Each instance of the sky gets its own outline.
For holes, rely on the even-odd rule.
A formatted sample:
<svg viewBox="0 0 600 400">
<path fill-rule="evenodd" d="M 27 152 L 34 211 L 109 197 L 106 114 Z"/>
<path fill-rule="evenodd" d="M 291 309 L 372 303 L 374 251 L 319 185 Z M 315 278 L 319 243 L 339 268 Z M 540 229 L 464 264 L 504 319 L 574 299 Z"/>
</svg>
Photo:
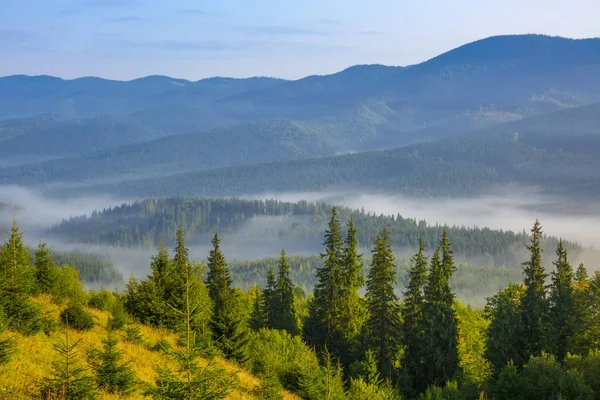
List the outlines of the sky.
<svg viewBox="0 0 600 400">
<path fill-rule="evenodd" d="M 193 80 L 214 76 L 271 76 L 294 79 L 308 75 L 333 73 L 355 64 L 409 65 L 423 61 L 463 44 L 493 35 L 536 33 L 578 38 L 600 36 L 600 0 L 332 0 L 0 0 L 0 76 L 19 74 L 37 75 L 46 74 L 70 79 L 83 76 L 94 76 L 124 80 L 150 75 L 164 75 Z"/>
</svg>

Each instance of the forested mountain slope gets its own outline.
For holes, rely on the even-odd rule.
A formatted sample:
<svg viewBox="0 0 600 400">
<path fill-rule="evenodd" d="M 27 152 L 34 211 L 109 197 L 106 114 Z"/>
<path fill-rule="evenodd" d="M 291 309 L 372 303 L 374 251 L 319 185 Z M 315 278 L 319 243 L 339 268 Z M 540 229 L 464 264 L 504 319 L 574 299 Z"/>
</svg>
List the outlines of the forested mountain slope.
<svg viewBox="0 0 600 400">
<path fill-rule="evenodd" d="M 312 156 L 331 155 L 342 152 L 381 149 L 438 138 L 558 110 L 600 102 L 600 39 L 575 40 L 537 35 L 496 36 L 467 44 L 423 63 L 402 68 L 377 65 L 358 65 L 332 75 L 307 77 L 296 81 L 285 81 L 268 78 L 250 78 L 246 79 L 212 78 L 193 82 L 158 76 L 153 76 L 126 82 L 110 81 L 97 78 L 83 78 L 69 81 L 45 76 L 36 77 L 16 76 L 0 78 L 0 117 L 6 118 L 50 114 L 82 120 L 86 128 L 52 128 L 52 124 L 37 135 L 14 139 L 6 149 L 21 155 L 75 156 L 80 153 L 155 139 L 159 135 L 204 131 L 243 124 L 230 129 L 239 133 L 231 146 L 246 150 L 251 148 L 242 132 L 250 126 L 243 123 L 277 120 L 297 126 L 305 135 L 317 135 L 318 146 L 341 145 L 338 151 L 312 151 Z M 261 134 L 269 137 L 272 146 L 265 144 L 265 151 L 276 152 L 280 146 L 300 147 L 305 136 L 301 135 L 296 142 L 283 132 L 271 132 L 267 127 Z M 63 170 L 68 180 L 68 170 L 87 167 L 78 160 L 69 160 L 70 167 L 44 163 L 34 168 Z M 126 172 L 137 167 L 103 154 L 97 154 L 107 164 Z M 119 117 L 110 127 L 103 127 L 96 118 Z M 36 142 L 41 136 L 51 138 L 54 143 Z M 219 152 L 226 150 L 216 144 L 207 142 Z M 272 157 L 261 157 L 262 162 L 274 161 Z M 123 133 L 124 141 L 114 134 Z M 241 158 L 240 163 L 254 161 Z M 62 143 L 70 144 L 56 149 Z"/>
<path fill-rule="evenodd" d="M 600 176 L 600 103 L 501 125 L 470 133 L 394 149 L 304 160 L 299 160 L 185 173 L 161 178 L 129 181 L 122 184 L 101 185 L 81 190 L 96 193 L 106 192 L 128 196 L 207 195 L 233 195 L 247 193 L 297 191 L 365 189 L 408 194 L 465 196 L 483 193 L 504 184 L 519 184 L 537 187 L 548 193 L 594 198 L 600 195 L 597 183 Z M 4 169 L 0 173 L 6 183 L 21 179 L 36 182 L 37 178 L 28 176 L 29 172 Z"/>
<path fill-rule="evenodd" d="M 180 225 L 185 231 L 191 244 L 207 243 L 210 234 L 217 230 L 234 241 L 243 237 L 277 241 L 293 244 L 307 243 L 305 247 L 315 253 L 319 251 L 322 233 L 332 206 L 322 203 L 311 203 L 305 202 L 289 203 L 272 200 L 207 199 L 167 198 L 155 200 L 151 199 L 96 212 L 89 216 L 74 217 L 49 230 L 48 234 L 73 242 L 125 246 L 157 246 L 161 239 L 169 242 Z M 415 249 L 421 236 L 429 248 L 435 248 L 444 227 L 436 225 L 428 225 L 426 221 L 417 221 L 406 216 L 378 216 L 347 208 L 339 208 L 340 216 L 345 221 L 352 216 L 359 232 L 357 238 L 362 249 L 371 247 L 378 233 L 386 226 L 390 231 L 390 241 L 398 249 Z M 458 226 L 447 228 L 453 238 L 455 252 L 463 259 L 479 259 L 489 263 L 491 258 L 497 265 L 518 265 L 518 256 L 514 251 L 527 241 L 528 234 Z M 550 248 L 555 247 L 558 239 L 549 237 L 546 244 Z M 568 244 L 574 256 L 580 248 L 576 245 Z M 262 222 L 260 217 L 273 217 Z"/>
</svg>

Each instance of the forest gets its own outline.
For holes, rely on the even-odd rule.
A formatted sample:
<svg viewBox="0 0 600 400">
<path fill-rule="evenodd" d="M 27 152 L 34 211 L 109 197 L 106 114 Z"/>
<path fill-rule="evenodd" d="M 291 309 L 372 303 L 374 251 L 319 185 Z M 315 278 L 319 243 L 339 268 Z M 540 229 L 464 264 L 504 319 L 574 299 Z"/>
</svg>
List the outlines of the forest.
<svg viewBox="0 0 600 400">
<path fill-rule="evenodd" d="M 0 254 L 0 392 L 12 398 L 77 399 L 110 398 L 201 399 L 237 398 L 330 400 L 337 399 L 600 399 L 600 272 L 589 272 L 584 265 L 571 265 L 569 249 L 561 239 L 553 243 L 554 248 L 546 250 L 542 225 L 536 220 L 526 240 L 520 279 L 489 296 L 482 308 L 469 307 L 457 299 L 453 277 L 462 269 L 455 259 L 454 232 L 460 244 L 460 231 L 443 228 L 434 244 L 418 237 L 406 270 L 398 292 L 399 264 L 394 255 L 391 228 L 383 224 L 372 243 L 370 255 L 360 254 L 360 228 L 351 215 L 333 207 L 328 210 L 319 259 L 311 258 L 316 284 L 311 292 L 299 287 L 292 272 L 292 261 L 283 248 L 277 262 L 269 263 L 261 284 L 246 288 L 233 286 L 233 269 L 221 247 L 226 237 L 214 232 L 206 261 L 190 260 L 184 227 L 176 227 L 172 251 L 160 241 L 146 277 L 131 277 L 124 291 L 86 290 L 73 267 L 59 265 L 44 242 L 31 255 L 15 222 Z M 9 379 L 10 371 L 33 368 L 21 355 L 28 350 L 21 343 L 46 343 L 50 337 L 55 349 L 44 365 L 35 366 L 39 380 L 27 382 Z M 151 359 L 154 363 L 152 372 L 139 369 Z M 255 385 L 248 390 L 248 373 L 255 377 Z"/>
</svg>

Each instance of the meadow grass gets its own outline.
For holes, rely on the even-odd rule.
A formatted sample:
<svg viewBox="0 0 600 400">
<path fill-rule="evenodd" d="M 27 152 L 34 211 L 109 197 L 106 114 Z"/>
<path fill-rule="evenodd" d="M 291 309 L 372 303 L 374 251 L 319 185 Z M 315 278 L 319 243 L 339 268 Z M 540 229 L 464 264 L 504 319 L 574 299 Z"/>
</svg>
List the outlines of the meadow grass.
<svg viewBox="0 0 600 400">
<path fill-rule="evenodd" d="M 0 367 L 0 399 L 34 399 L 39 397 L 39 382 L 51 373 L 52 363 L 58 357 L 53 345 L 59 343 L 65 332 L 62 326 L 48 336 L 42 333 L 32 336 L 24 336 L 16 333 L 8 332 L 3 335 L 12 337 L 15 343 L 15 352 L 9 363 Z M 140 325 L 143 342 L 138 344 L 120 340 L 117 348 L 122 352 L 124 360 L 129 362 L 137 377 L 144 383 L 153 383 L 155 376 L 155 368 L 160 365 L 175 366 L 172 360 L 161 352 L 149 348 L 160 340 L 166 341 L 173 345 L 176 339 L 175 335 L 167 331 Z M 92 330 L 83 332 L 69 329 L 70 341 L 81 340 L 78 346 L 80 362 L 86 366 L 86 350 L 91 348 L 102 349 L 101 340 L 107 336 L 107 325 L 109 314 L 92 308 L 85 308 L 92 315 L 96 325 Z M 237 386 L 227 397 L 232 400 L 245 399 L 254 399 L 253 392 L 262 380 L 227 360 L 217 358 L 213 360 L 237 381 Z M 41 305 L 45 314 L 58 322 L 60 311 L 67 306 L 53 303 L 49 296 L 39 296 L 33 300 Z M 140 399 L 145 398 L 139 389 L 135 394 L 125 397 L 101 392 L 100 399 L 104 400 L 123 399 Z M 300 398 L 285 391 L 282 396 L 287 400 L 294 400 Z M 201 364 L 206 364 L 207 360 L 200 360 Z"/>
</svg>

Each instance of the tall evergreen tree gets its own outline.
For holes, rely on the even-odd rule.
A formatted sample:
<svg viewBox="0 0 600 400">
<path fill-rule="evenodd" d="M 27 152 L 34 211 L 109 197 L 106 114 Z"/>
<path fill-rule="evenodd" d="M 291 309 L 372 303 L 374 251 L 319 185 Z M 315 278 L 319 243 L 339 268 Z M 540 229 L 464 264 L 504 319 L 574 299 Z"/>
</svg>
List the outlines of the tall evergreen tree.
<svg viewBox="0 0 600 400">
<path fill-rule="evenodd" d="M 252 330 L 257 331 L 268 326 L 267 323 L 266 310 L 263 291 L 257 286 L 253 286 L 251 289 L 254 293 L 252 304 L 252 311 L 250 317 L 250 326 Z"/>
<path fill-rule="evenodd" d="M 201 342 L 197 342 L 197 337 L 192 325 L 196 314 L 201 312 L 203 305 L 191 295 L 199 289 L 192 287 L 199 282 L 193 282 L 188 264 L 184 268 L 184 308 L 178 311 L 183 320 L 184 330 L 182 335 L 183 343 L 179 348 L 167 351 L 178 365 L 178 369 L 174 371 L 167 367 L 158 367 L 154 385 L 148 385 L 144 394 L 160 400 L 217 400 L 225 398 L 234 386 L 234 382 L 228 377 L 224 370 L 215 366 L 211 358 L 207 365 L 200 366 L 197 359 L 205 354 L 205 349 Z"/>
<path fill-rule="evenodd" d="M 248 340 L 248 334 L 244 319 L 239 314 L 236 308 L 237 297 L 232 287 L 232 281 L 229 270 L 227 266 L 225 258 L 220 248 L 220 240 L 216 232 L 212 241 L 213 247 L 209 253 L 208 262 L 208 271 L 206 283 L 209 291 L 209 295 L 213 303 L 213 310 L 210 324 L 214 338 L 217 342 L 217 346 L 228 356 L 243 362 L 247 357 L 247 353 L 246 349 Z"/>
<path fill-rule="evenodd" d="M 325 253 L 320 254 L 323 261 L 322 267 L 317 269 L 316 276 L 317 281 L 314 291 L 314 299 L 310 304 L 309 315 L 305 324 L 304 334 L 307 341 L 316 347 L 320 355 L 326 348 L 335 358 L 339 358 L 340 338 L 340 329 L 339 322 L 342 314 L 340 300 L 340 289 L 343 285 L 344 278 L 342 270 L 343 250 L 344 244 L 340 229 L 340 225 L 337 214 L 337 209 L 333 206 L 331 218 L 326 231 L 324 243 Z"/>
<path fill-rule="evenodd" d="M 561 239 L 556 250 L 557 259 L 554 263 L 555 269 L 552 274 L 552 283 L 550 289 L 549 298 L 551 306 L 550 311 L 550 325 L 549 333 L 551 348 L 559 361 L 562 362 L 566 356 L 568 352 L 572 351 L 572 345 L 573 335 L 575 331 L 574 320 L 575 305 L 574 298 L 574 289 L 573 285 L 574 275 L 573 270 L 568 260 L 567 250 L 565 249 Z"/>
<path fill-rule="evenodd" d="M 46 243 L 40 241 L 35 256 L 36 278 L 39 291 L 43 293 L 50 293 L 53 287 L 55 278 L 55 265 Z"/>
<path fill-rule="evenodd" d="M 505 367 L 510 362 L 518 366 L 522 366 L 527 360 L 523 357 L 522 350 L 522 334 L 523 336 L 521 301 L 524 294 L 524 289 L 523 285 L 512 284 L 488 299 L 485 309 L 485 313 L 490 322 L 487 333 L 488 339 L 486 350 L 486 357 L 490 362 L 494 368 L 494 372 L 497 376 Z"/>
<path fill-rule="evenodd" d="M 31 293 L 35 287 L 35 275 L 31 263 L 29 251 L 23 242 L 22 234 L 17 225 L 14 217 L 8 242 L 5 243 L 0 250 L 0 288 L 15 293 Z"/>
<path fill-rule="evenodd" d="M 532 355 L 539 355 L 545 348 L 545 340 L 547 336 L 547 322 L 549 311 L 549 304 L 546 297 L 546 291 L 545 282 L 547 275 L 541 261 L 543 252 L 541 241 L 543 233 L 541 224 L 537 219 L 531 231 L 532 235 L 531 241 L 527 248 L 530 252 L 530 259 L 523 263 L 525 277 L 524 281 L 526 290 L 522 300 L 523 338 L 523 354 L 526 360 Z"/>
<path fill-rule="evenodd" d="M 348 228 L 343 251 L 343 256 L 341 269 L 344 280 L 341 289 L 340 297 L 341 313 L 341 323 L 340 330 L 342 334 L 340 346 L 340 357 L 343 364 L 347 366 L 352 362 L 352 354 L 358 346 L 358 339 L 363 326 L 366 314 L 363 303 L 359 295 L 359 291 L 364 284 L 364 279 L 361 274 L 363 267 L 362 254 L 358 254 L 357 246 L 358 248 L 357 232 L 352 217 L 348 222 Z"/>
<path fill-rule="evenodd" d="M 269 328 L 273 329 L 276 323 L 277 313 L 277 304 L 276 279 L 274 270 L 272 266 L 269 266 L 267 277 L 267 281 L 265 289 L 263 291 L 264 313 L 266 325 L 265 326 Z"/>
<path fill-rule="evenodd" d="M 376 239 L 372 254 L 372 265 L 366 283 L 366 300 L 369 316 L 366 323 L 367 329 L 367 341 L 370 348 L 374 350 L 381 375 L 386 378 L 391 377 L 394 369 L 393 364 L 398 351 L 400 330 L 399 309 L 398 299 L 394 292 L 396 281 L 396 276 L 393 251 L 389 242 L 389 234 L 385 228 Z"/>
<path fill-rule="evenodd" d="M 590 316 L 591 314 L 590 309 L 591 305 L 590 298 L 590 283 L 587 271 L 584 265 L 580 264 L 575 274 L 573 299 L 574 303 L 573 320 L 573 325 L 575 329 L 572 341 L 572 349 L 575 354 L 587 354 L 591 347 L 588 335 L 588 332 L 591 321 Z"/>
<path fill-rule="evenodd" d="M 424 326 L 423 331 L 425 339 L 424 363 L 426 368 L 423 382 L 425 386 L 434 385 L 442 386 L 446 382 L 455 378 L 459 371 L 457 315 L 453 307 L 454 295 L 451 290 L 449 282 L 452 274 L 455 269 L 451 247 L 445 228 L 444 230 L 442 240 L 432 259 L 426 286 L 424 290 L 425 301 L 423 313 L 423 320 Z"/>
<path fill-rule="evenodd" d="M 276 310 L 273 328 L 277 329 L 284 330 L 293 335 L 297 334 L 298 330 L 294 306 L 294 286 L 290 277 L 291 268 L 288 262 L 285 250 L 282 249 L 278 270 L 277 280 L 275 286 Z"/>
<path fill-rule="evenodd" d="M 402 361 L 403 374 L 405 378 L 405 388 L 408 392 L 409 387 L 419 390 L 423 389 L 421 382 L 423 381 L 424 369 L 422 356 L 424 339 L 422 330 L 423 326 L 422 322 L 425 300 L 423 291 L 427 280 L 427 273 L 428 261 L 425 255 L 425 245 L 423 239 L 419 238 L 419 249 L 416 255 L 411 258 L 413 265 L 408 273 L 409 281 L 406 292 L 404 294 L 404 302 L 401 310 L 403 323 L 402 328 L 403 337 L 404 355 Z M 414 396 L 414 393 L 408 393 Z"/>
</svg>

